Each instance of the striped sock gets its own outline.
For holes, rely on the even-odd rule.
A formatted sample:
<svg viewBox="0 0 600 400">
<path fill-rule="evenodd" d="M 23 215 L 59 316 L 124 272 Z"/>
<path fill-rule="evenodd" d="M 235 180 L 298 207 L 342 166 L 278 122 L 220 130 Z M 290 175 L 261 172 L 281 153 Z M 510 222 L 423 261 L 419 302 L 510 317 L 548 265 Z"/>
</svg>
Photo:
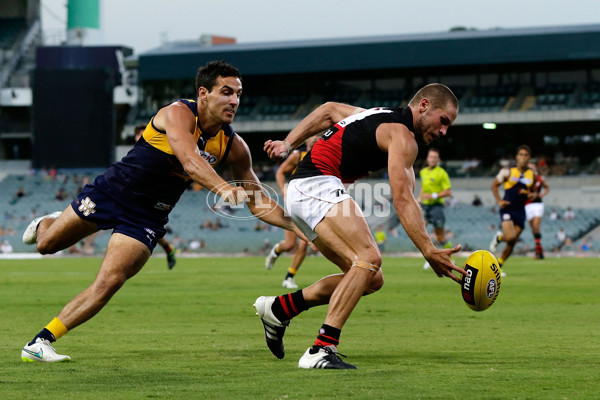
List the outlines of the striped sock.
<svg viewBox="0 0 600 400">
<path fill-rule="evenodd" d="M 339 343 L 339 339 L 341 334 L 341 330 L 326 324 L 323 324 L 315 341 L 312 350 L 316 352 L 319 347 L 333 346 L 337 347 Z"/>
<path fill-rule="evenodd" d="M 301 290 L 280 296 L 276 298 L 272 306 L 272 311 L 276 318 L 283 322 L 291 319 L 309 308 L 305 301 Z"/>
</svg>

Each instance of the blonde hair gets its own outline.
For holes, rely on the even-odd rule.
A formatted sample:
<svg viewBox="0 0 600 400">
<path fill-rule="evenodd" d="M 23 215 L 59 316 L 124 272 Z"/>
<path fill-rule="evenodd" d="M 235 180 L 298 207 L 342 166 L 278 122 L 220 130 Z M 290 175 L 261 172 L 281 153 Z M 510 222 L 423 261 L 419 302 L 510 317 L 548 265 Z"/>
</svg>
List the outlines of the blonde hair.
<svg viewBox="0 0 600 400">
<path fill-rule="evenodd" d="M 438 83 L 433 83 L 425 86 L 419 90 L 409 102 L 409 106 L 416 108 L 422 99 L 427 98 L 434 109 L 443 109 L 449 104 L 457 110 L 459 107 L 458 100 L 450 88 L 445 85 Z"/>
</svg>

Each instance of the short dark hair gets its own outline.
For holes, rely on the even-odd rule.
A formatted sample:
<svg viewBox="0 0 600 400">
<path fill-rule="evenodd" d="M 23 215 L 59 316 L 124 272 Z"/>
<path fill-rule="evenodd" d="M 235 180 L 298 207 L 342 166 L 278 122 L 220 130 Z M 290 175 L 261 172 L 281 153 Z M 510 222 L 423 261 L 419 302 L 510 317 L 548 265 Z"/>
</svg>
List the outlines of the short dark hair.
<svg viewBox="0 0 600 400">
<path fill-rule="evenodd" d="M 431 151 L 438 153 L 436 154 L 440 155 L 440 150 L 438 148 L 434 147 L 430 147 L 428 151 L 429 152 L 433 152 Z"/>
<path fill-rule="evenodd" d="M 200 87 L 205 87 L 210 93 L 216 83 L 217 77 L 238 77 L 241 81 L 241 75 L 239 70 L 235 67 L 223 61 L 211 61 L 198 69 L 195 81 L 196 94 Z"/>
<path fill-rule="evenodd" d="M 146 125 L 144 124 L 140 124 L 136 126 L 135 126 L 134 130 L 134 134 L 138 135 L 138 132 L 143 131 L 146 129 Z"/>
<path fill-rule="evenodd" d="M 410 101 L 409 105 L 413 107 L 417 106 L 423 98 L 427 98 L 430 102 L 434 110 L 435 109 L 443 109 L 450 103 L 458 112 L 459 106 L 458 99 L 449 87 L 440 83 L 432 83 L 425 86 L 418 91 Z"/>
<path fill-rule="evenodd" d="M 530 154 L 528 155 L 532 156 L 532 152 L 531 148 L 527 145 L 523 144 L 524 145 L 520 145 L 517 149 L 517 151 L 516 153 L 518 154 L 520 150 L 525 150 Z"/>
</svg>

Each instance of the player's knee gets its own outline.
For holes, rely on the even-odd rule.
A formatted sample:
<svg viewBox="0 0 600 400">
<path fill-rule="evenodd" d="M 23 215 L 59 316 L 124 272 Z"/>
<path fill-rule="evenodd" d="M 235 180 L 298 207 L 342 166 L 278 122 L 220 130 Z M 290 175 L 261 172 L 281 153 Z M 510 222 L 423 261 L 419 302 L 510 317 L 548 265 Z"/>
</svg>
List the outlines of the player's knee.
<svg viewBox="0 0 600 400">
<path fill-rule="evenodd" d="M 58 247 L 57 241 L 50 237 L 43 235 L 38 236 L 36 246 L 39 253 L 43 255 L 48 254 L 53 254 L 62 249 Z"/>
<path fill-rule="evenodd" d="M 379 290 L 383 287 L 384 281 L 383 274 L 379 270 L 372 279 L 368 286 L 363 295 L 366 295 L 371 294 Z"/>
</svg>

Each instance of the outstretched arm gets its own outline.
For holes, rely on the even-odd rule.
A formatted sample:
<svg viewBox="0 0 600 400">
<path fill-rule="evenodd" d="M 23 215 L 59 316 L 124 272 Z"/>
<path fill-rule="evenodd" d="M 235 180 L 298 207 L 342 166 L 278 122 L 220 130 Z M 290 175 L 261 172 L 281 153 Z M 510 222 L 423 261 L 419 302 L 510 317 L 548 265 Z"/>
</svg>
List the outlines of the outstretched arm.
<svg viewBox="0 0 600 400">
<path fill-rule="evenodd" d="M 450 249 L 436 249 L 428 236 L 424 219 L 420 208 L 413 194 L 415 183 L 414 171 L 412 166 L 418 153 L 418 148 L 413 135 L 404 125 L 396 124 L 386 124 L 380 126 L 377 133 L 378 143 L 382 149 L 388 152 L 388 171 L 394 202 L 394 206 L 401 222 L 407 234 L 428 261 L 439 277 L 447 276 L 460 284 L 460 280 L 452 271 L 456 271 L 466 275 L 466 271 L 452 263 L 450 256 L 461 249 L 460 245 Z"/>
<path fill-rule="evenodd" d="M 329 128 L 336 123 L 347 117 L 364 110 L 361 108 L 341 103 L 331 102 L 327 102 L 320 106 L 303 119 L 287 136 L 284 141 L 273 141 L 269 140 L 265 142 L 264 149 L 271 159 L 275 160 L 285 158 L 298 146 L 311 136 Z"/>
<path fill-rule="evenodd" d="M 185 172 L 197 183 L 217 194 L 233 205 L 242 202 L 245 196 L 241 188 L 235 188 L 230 185 L 217 174 L 209 163 L 205 159 L 201 157 L 197 144 L 193 136 L 196 122 L 193 113 L 186 107 L 180 103 L 176 102 L 162 109 L 155 117 L 154 122 L 158 128 L 167 132 L 167 139 L 173 152 L 182 165 Z"/>
<path fill-rule="evenodd" d="M 249 149 L 244 140 L 238 135 L 232 145 L 228 159 L 235 180 L 242 181 L 242 188 L 246 191 L 248 208 L 256 217 L 265 222 L 295 232 L 302 240 L 307 240 L 305 236 L 301 233 L 288 216 L 285 216 L 282 207 L 263 190 L 262 185 L 253 170 L 251 157 Z"/>
</svg>

